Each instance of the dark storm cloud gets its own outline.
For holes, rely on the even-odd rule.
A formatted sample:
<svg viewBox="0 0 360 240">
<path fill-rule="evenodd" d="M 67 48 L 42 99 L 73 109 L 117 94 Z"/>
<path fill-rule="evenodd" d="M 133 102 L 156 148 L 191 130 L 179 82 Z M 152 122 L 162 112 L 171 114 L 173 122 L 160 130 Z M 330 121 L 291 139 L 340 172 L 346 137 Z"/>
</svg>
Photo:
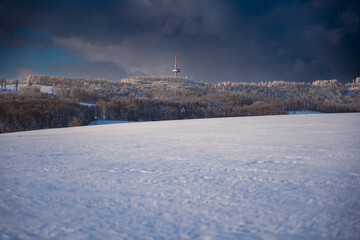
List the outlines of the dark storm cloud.
<svg viewBox="0 0 360 240">
<path fill-rule="evenodd" d="M 98 77 L 97 71 L 116 80 L 131 73 L 154 74 L 170 74 L 174 54 L 178 54 L 182 75 L 194 76 L 198 80 L 213 81 L 265 81 L 274 80 L 311 81 L 319 79 L 337 78 L 343 81 L 350 81 L 356 76 L 360 76 L 360 62 L 358 58 L 360 51 L 360 2 L 354 0 L 337 1 L 333 0 L 293 1 L 277 0 L 271 1 L 265 0 L 239 1 L 201 0 L 195 1 L 181 0 L 69 1 L 42 1 L 29 0 L 25 1 L 5 1 L 0 4 L 0 45 L 13 49 L 34 46 L 58 47 L 81 59 L 81 64 L 75 64 L 70 67 L 65 63 L 59 63 L 57 69 L 65 69 L 70 73 Z M 85 72 L 83 66 L 92 63 L 91 71 Z"/>
<path fill-rule="evenodd" d="M 60 37 L 78 37 L 86 41 L 90 41 L 108 44 L 118 42 L 129 34 L 160 33 L 168 34 L 189 35 L 194 37 L 209 33 L 211 32 L 214 24 L 207 21 L 217 16 L 211 16 L 211 12 L 207 12 L 211 6 L 211 1 L 206 2 L 200 1 L 152 1 L 148 0 L 132 1 L 75 1 L 71 0 L 57 1 L 37 1 L 7 1 L 0 6 L 1 10 L 1 22 L 0 29 L 6 33 L 11 34 L 15 30 L 26 28 L 35 29 L 53 36 Z"/>
<path fill-rule="evenodd" d="M 122 68 L 115 64 L 111 62 L 103 62 L 105 61 L 97 62 L 96 61 L 92 62 L 83 61 L 81 62 L 72 63 L 66 62 L 68 63 L 62 63 L 54 64 L 49 67 L 49 71 L 57 73 L 70 73 L 66 76 L 75 77 L 89 79 L 117 79 L 121 76 L 126 76 L 127 72 Z"/>
</svg>

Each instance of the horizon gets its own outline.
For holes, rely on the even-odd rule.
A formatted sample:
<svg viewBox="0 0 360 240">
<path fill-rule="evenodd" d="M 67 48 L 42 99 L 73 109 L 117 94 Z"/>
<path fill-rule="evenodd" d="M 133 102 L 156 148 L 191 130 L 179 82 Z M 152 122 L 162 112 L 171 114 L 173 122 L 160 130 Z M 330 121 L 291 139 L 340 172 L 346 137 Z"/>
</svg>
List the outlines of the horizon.
<svg viewBox="0 0 360 240">
<path fill-rule="evenodd" d="M 38 75 L 29 75 L 25 78 L 21 79 L 16 78 L 8 79 L 6 80 L 12 81 L 18 79 L 22 83 L 26 82 L 28 78 L 37 77 L 57 78 L 72 79 L 76 79 L 88 81 L 100 81 L 121 82 L 126 81 L 134 79 L 139 80 L 143 78 L 152 78 L 164 80 L 163 78 L 175 79 L 179 79 L 195 83 L 202 83 L 211 85 L 215 85 L 221 83 L 230 83 L 259 84 L 274 83 L 278 82 L 293 83 L 298 83 L 313 84 L 319 81 L 324 82 L 336 81 L 341 84 L 353 83 L 359 81 L 360 81 L 360 77 L 358 76 L 354 78 L 350 81 L 344 82 L 340 82 L 337 78 L 331 79 L 318 79 L 310 82 L 298 81 L 275 80 L 269 81 L 236 81 L 238 82 L 232 81 L 221 81 L 215 82 L 199 81 L 196 79 L 191 79 L 187 77 L 168 75 L 143 75 L 131 76 L 127 77 L 117 80 L 108 79 L 104 78 L 91 79 L 87 79 L 83 77 L 60 76 Z"/>
<path fill-rule="evenodd" d="M 357 58 L 360 54 L 360 2 L 353 0 L 339 2 L 331 0 L 284 1 L 280 0 L 273 1 L 257 0 L 252 2 L 231 0 L 226 2 L 217 0 L 203 1 L 156 0 L 122 1 L 85 1 L 81 0 L 56 2 L 52 1 L 42 2 L 19 0 L 0 3 L 0 77 L 24 79 L 28 75 L 39 75 L 93 79 L 107 79 L 116 81 L 126 78 L 141 75 L 171 75 L 174 64 L 174 56 L 178 55 L 178 65 L 181 70 L 180 77 L 211 83 L 224 82 L 262 82 L 277 81 L 306 82 L 335 79 L 342 83 L 351 82 L 360 75 L 360 62 Z"/>
</svg>

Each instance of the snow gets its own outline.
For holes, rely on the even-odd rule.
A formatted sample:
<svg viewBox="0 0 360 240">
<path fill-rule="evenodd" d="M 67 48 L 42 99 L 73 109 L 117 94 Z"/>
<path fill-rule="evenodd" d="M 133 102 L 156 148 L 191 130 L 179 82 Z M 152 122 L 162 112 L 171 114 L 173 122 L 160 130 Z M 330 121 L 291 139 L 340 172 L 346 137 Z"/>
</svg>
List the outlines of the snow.
<svg viewBox="0 0 360 240">
<path fill-rule="evenodd" d="M 52 86 L 40 85 L 32 85 L 39 88 L 42 93 L 52 94 L 53 93 L 52 88 L 53 88 Z"/>
<path fill-rule="evenodd" d="M 40 92 L 45 93 L 52 94 L 52 86 L 38 85 L 33 85 L 33 87 L 35 87 L 39 88 Z M 12 84 L 11 85 L 7 85 L 6 89 L 7 90 L 3 92 L 9 92 L 16 91 L 16 85 Z M 20 84 L 18 85 L 18 89 L 19 89 L 23 87 L 27 87 L 27 84 Z"/>
<path fill-rule="evenodd" d="M 95 107 L 97 105 L 95 104 L 82 102 L 78 102 L 78 104 L 85 106 L 91 107 Z"/>
<path fill-rule="evenodd" d="M 290 115 L 299 114 L 322 114 L 322 112 L 307 110 L 296 110 L 298 111 L 293 112 L 295 111 L 288 111 L 289 116 Z"/>
<path fill-rule="evenodd" d="M 92 126 L 12 133 L 0 135 L 0 239 L 358 239 L 360 235 L 360 113 L 342 114 L 294 115 L 149 122 Z"/>
<path fill-rule="evenodd" d="M 135 123 L 137 122 L 130 121 L 126 121 L 110 120 L 98 120 L 91 122 L 89 125 L 89 126 L 94 125 L 105 125 L 112 124 L 127 123 Z"/>
<path fill-rule="evenodd" d="M 4 89 L 0 89 L 0 92 L 9 92 L 16 91 L 16 86 L 11 84 L 9 85 L 7 85 L 5 90 L 5 87 Z"/>
</svg>

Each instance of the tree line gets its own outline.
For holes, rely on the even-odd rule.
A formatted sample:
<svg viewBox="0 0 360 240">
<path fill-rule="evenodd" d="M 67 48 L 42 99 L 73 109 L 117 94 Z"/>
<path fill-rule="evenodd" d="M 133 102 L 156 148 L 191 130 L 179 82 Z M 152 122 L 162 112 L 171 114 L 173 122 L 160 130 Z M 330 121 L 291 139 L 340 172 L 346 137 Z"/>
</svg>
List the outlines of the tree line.
<svg viewBox="0 0 360 240">
<path fill-rule="evenodd" d="M 94 117 L 94 109 L 84 106 L 72 101 L 67 101 L 52 97 L 48 94 L 39 92 L 35 89 L 28 89 L 20 93 L 14 92 L 4 94 L 0 94 L 0 133 L 32 130 L 48 128 L 68 127 L 86 125 L 90 123 Z"/>
<path fill-rule="evenodd" d="M 87 80 L 76 78 L 68 78 L 41 76 L 29 76 L 24 84 L 20 84 L 19 91 L 9 92 L 0 94 L 0 132 L 6 132 L 70 126 L 85 125 L 92 121 L 99 119 L 133 121 L 149 121 L 221 117 L 246 116 L 284 114 L 299 110 L 309 110 L 323 112 L 360 112 L 360 77 L 350 83 L 342 84 L 335 79 L 331 80 L 316 81 L 312 83 L 290 82 L 280 81 L 253 83 L 243 83 L 222 82 L 215 84 L 193 82 L 186 79 L 163 76 L 137 77 L 124 79 L 118 82 L 103 80 Z M 51 93 L 44 93 L 39 90 L 45 86 L 51 89 Z"/>
</svg>

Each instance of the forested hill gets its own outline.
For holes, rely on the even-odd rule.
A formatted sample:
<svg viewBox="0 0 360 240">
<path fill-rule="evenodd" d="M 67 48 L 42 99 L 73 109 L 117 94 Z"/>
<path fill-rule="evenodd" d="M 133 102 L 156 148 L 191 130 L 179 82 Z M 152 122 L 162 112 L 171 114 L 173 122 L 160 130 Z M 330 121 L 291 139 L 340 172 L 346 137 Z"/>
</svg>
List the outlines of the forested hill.
<svg viewBox="0 0 360 240">
<path fill-rule="evenodd" d="M 136 121 L 182 119 L 216 117 L 285 114 L 298 110 L 309 110 L 328 113 L 343 112 L 360 112 L 360 78 L 350 83 L 342 84 L 336 80 L 326 80 L 309 83 L 279 81 L 256 83 L 240 83 L 222 82 L 215 84 L 193 82 L 186 79 L 167 76 L 136 77 L 123 79 L 117 82 L 105 80 L 87 80 L 75 78 L 71 78 L 40 76 L 29 76 L 19 91 L 7 92 L 0 95 L 0 132 L 4 132 L 53 127 L 59 127 L 88 124 L 92 120 L 98 119 Z M 89 103 L 93 105 L 84 106 L 77 103 Z M 31 111 L 25 111 L 31 102 Z M 41 92 L 44 88 L 48 89 L 47 93 Z M 20 107 L 23 111 L 18 111 Z"/>
</svg>

